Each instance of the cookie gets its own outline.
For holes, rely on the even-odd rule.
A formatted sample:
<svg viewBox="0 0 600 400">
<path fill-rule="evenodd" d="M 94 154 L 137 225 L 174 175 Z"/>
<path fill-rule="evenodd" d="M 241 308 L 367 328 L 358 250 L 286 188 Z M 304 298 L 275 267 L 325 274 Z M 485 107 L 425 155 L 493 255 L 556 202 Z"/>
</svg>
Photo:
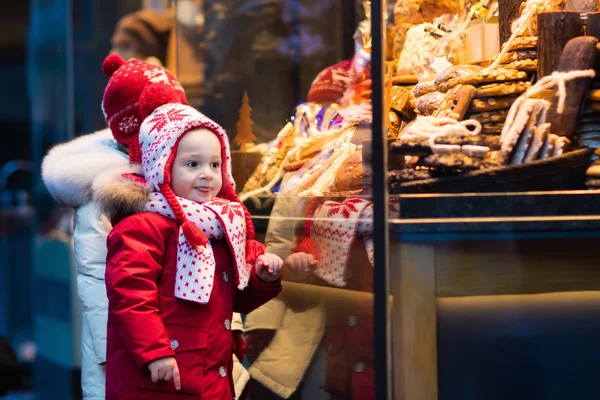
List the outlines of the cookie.
<svg viewBox="0 0 600 400">
<path fill-rule="evenodd" d="M 594 155 L 600 157 L 600 148 L 598 149 L 597 149 L 594 151 Z"/>
<path fill-rule="evenodd" d="M 441 103 L 445 99 L 446 95 L 442 93 L 436 91 L 431 93 L 426 94 L 416 99 L 416 110 L 420 115 L 427 116 L 431 115 L 439 108 Z"/>
<path fill-rule="evenodd" d="M 571 143 L 569 139 L 565 137 L 557 137 L 554 147 L 552 157 L 556 157 L 561 155 L 568 151 L 569 148 Z"/>
<path fill-rule="evenodd" d="M 542 110 L 541 107 L 541 103 L 537 102 L 534 106 L 527 123 L 525 127 L 521 133 L 515 149 L 512 156 L 510 163 L 512 165 L 517 165 L 523 163 L 528 152 L 534 136 L 533 131 L 536 125 L 538 118 L 539 114 Z"/>
<path fill-rule="evenodd" d="M 490 97 L 496 97 L 510 95 L 514 95 L 523 93 L 532 86 L 530 82 L 516 81 L 518 82 L 504 83 L 498 83 L 485 85 L 481 86 L 476 89 L 475 98 Z"/>
<path fill-rule="evenodd" d="M 446 96 L 437 111 L 433 113 L 433 116 L 440 117 L 448 117 L 458 121 L 462 120 L 468 109 L 475 95 L 476 90 L 474 86 L 468 85 L 458 85 L 446 93 Z"/>
<path fill-rule="evenodd" d="M 400 138 L 391 142 L 389 146 L 390 152 L 397 154 L 405 155 L 426 154 L 424 155 L 432 154 L 428 139 L 419 137 L 417 138 L 408 138 L 400 136 Z"/>
<path fill-rule="evenodd" d="M 538 59 L 537 50 L 533 49 L 529 49 L 527 50 L 518 50 L 509 52 L 505 54 L 501 60 L 501 64 L 508 64 L 516 61 L 529 60 L 533 60 Z"/>
<path fill-rule="evenodd" d="M 505 123 L 488 123 L 486 124 L 482 124 L 482 129 L 481 133 L 484 135 L 500 135 L 502 131 L 504 124 Z"/>
<path fill-rule="evenodd" d="M 521 81 L 527 78 L 527 72 L 511 69 L 499 68 L 488 72 L 482 72 L 448 80 L 447 82 L 438 85 L 438 90 L 442 92 L 446 92 L 459 84 L 465 84 L 479 86 L 490 83 L 499 83 L 513 81 Z"/>
<path fill-rule="evenodd" d="M 435 168 L 467 170 L 476 170 L 481 168 L 483 162 L 480 158 L 468 156 L 461 153 L 454 153 L 452 154 L 434 154 L 420 159 L 420 164 L 426 166 Z"/>
<path fill-rule="evenodd" d="M 508 51 L 527 50 L 537 49 L 538 40 L 538 36 L 531 36 L 527 37 L 517 37 L 511 44 Z M 506 44 L 502 47 L 504 48 Z"/>
<path fill-rule="evenodd" d="M 520 96 L 502 96 L 500 97 L 494 97 L 475 99 L 472 101 L 470 106 L 468 110 L 471 113 L 477 113 L 486 111 L 503 110 L 508 110 L 517 99 Z"/>
<path fill-rule="evenodd" d="M 392 86 L 390 96 L 390 109 L 398 113 L 401 119 L 408 121 L 415 119 L 416 115 L 414 110 L 416 105 L 413 97 L 409 90 L 398 86 Z"/>
<path fill-rule="evenodd" d="M 437 91 L 437 88 L 434 82 L 435 81 L 425 81 L 419 83 L 413 87 L 412 91 L 413 97 L 418 98 L 429 93 L 431 93 Z"/>
<path fill-rule="evenodd" d="M 600 188 L 600 179 L 587 179 L 585 185 L 591 189 L 595 189 Z"/>
<path fill-rule="evenodd" d="M 542 160 L 552 157 L 553 152 L 557 137 L 557 136 L 552 134 L 548 134 L 545 142 L 540 152 L 539 159 Z"/>
<path fill-rule="evenodd" d="M 400 170 L 390 170 L 388 173 L 388 183 L 391 189 L 399 190 L 401 189 L 400 185 L 403 183 L 423 180 L 435 178 L 430 171 L 431 170 L 425 169 L 417 169 L 407 168 Z"/>
<path fill-rule="evenodd" d="M 395 85 L 401 86 L 406 85 L 415 85 L 419 83 L 419 80 L 417 75 L 397 75 L 393 77 L 392 78 L 392 84 Z"/>
<path fill-rule="evenodd" d="M 453 135 L 451 136 L 446 136 L 440 137 L 436 139 L 436 144 L 460 145 L 464 147 L 469 145 L 476 146 L 481 146 L 488 147 L 492 149 L 500 149 L 500 139 L 498 136 L 476 135 Z"/>
<path fill-rule="evenodd" d="M 536 72 L 537 71 L 538 61 L 537 59 L 533 60 L 521 60 L 512 62 L 508 64 L 503 65 L 504 68 L 512 69 L 520 71 L 532 72 Z"/>
<path fill-rule="evenodd" d="M 501 148 L 503 157 L 506 161 L 511 159 L 520 139 L 521 134 L 526 128 L 529 122 L 531 116 L 538 101 L 534 99 L 527 99 L 516 112 L 514 120 L 509 123 L 505 123 L 501 135 Z"/>
<path fill-rule="evenodd" d="M 590 167 L 589 167 L 586 172 L 586 176 L 596 178 L 600 178 L 600 165 L 594 165 Z"/>
<path fill-rule="evenodd" d="M 446 69 L 437 75 L 436 79 L 434 80 L 434 84 L 438 87 L 443 84 L 451 80 L 475 74 L 479 74 L 483 71 L 482 67 L 474 65 L 455 65 Z"/>
<path fill-rule="evenodd" d="M 593 90 L 589 92 L 588 96 L 588 100 L 589 100 L 592 102 L 600 102 L 600 90 Z"/>
<path fill-rule="evenodd" d="M 594 112 L 600 111 L 600 102 L 590 102 L 589 104 L 588 102 L 587 110 L 592 111 L 596 111 Z"/>
<path fill-rule="evenodd" d="M 470 114 L 467 117 L 467 119 L 472 119 L 476 120 L 482 124 L 497 123 L 504 123 L 508 114 L 508 110 L 498 110 L 494 111 L 486 112 Z"/>
<path fill-rule="evenodd" d="M 525 163 L 533 161 L 538 159 L 540 155 L 543 146 L 550 131 L 551 123 L 545 123 L 539 126 L 538 126 L 533 129 L 533 139 L 528 151 L 525 157 L 524 161 Z"/>
</svg>

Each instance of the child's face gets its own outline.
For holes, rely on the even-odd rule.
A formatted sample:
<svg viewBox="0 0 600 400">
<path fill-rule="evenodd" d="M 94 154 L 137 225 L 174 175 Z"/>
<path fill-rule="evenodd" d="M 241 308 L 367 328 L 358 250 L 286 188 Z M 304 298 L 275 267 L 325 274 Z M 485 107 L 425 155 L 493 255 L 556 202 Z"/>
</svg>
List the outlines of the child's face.
<svg viewBox="0 0 600 400">
<path fill-rule="evenodd" d="M 187 132 L 180 141 L 171 172 L 172 179 L 171 186 L 173 191 L 177 196 L 200 203 L 209 201 L 216 197 L 222 188 L 221 155 L 221 148 L 219 140 L 215 134 L 206 129 L 198 129 Z"/>
</svg>

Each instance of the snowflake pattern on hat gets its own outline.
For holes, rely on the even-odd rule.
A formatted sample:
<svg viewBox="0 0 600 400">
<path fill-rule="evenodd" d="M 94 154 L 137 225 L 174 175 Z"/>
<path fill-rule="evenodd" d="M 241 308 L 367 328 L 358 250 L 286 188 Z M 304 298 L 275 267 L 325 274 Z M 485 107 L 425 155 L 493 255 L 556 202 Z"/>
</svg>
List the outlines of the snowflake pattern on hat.
<svg viewBox="0 0 600 400">
<path fill-rule="evenodd" d="M 223 185 L 228 184 L 235 190 L 235 186 L 231 171 L 231 161 L 228 138 L 223 128 L 192 107 L 181 104 L 167 104 L 158 108 L 144 120 L 140 128 L 140 146 L 142 153 L 142 163 L 145 177 L 155 190 L 159 190 L 161 185 L 164 181 L 165 176 L 164 169 L 176 143 L 183 134 L 193 129 L 207 129 L 214 133 L 220 140 L 221 146 Z"/>
</svg>

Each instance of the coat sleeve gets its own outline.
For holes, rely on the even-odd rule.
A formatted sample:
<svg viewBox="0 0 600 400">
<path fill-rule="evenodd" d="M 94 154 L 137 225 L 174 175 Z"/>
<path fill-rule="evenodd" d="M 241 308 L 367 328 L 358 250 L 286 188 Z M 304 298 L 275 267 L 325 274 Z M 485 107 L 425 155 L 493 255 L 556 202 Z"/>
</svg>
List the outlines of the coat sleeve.
<svg viewBox="0 0 600 400">
<path fill-rule="evenodd" d="M 109 318 L 115 318 L 120 328 L 119 332 L 126 347 L 140 369 L 153 360 L 175 355 L 171 348 L 169 338 L 158 310 L 158 291 L 157 282 L 164 264 L 164 256 L 166 243 L 165 230 L 143 214 L 139 214 L 130 217 L 117 224 L 108 237 L 108 250 L 106 272 L 106 284 L 109 303 Z"/>
<path fill-rule="evenodd" d="M 108 304 L 104 279 L 106 262 L 106 239 L 111 227 L 107 218 L 99 213 L 95 203 L 89 203 L 77 209 L 74 232 L 74 248 L 77 262 L 78 278 L 78 294 L 82 304 L 83 313 L 89 324 L 89 339 L 95 354 L 97 363 L 102 365 L 106 360 L 106 339 Z M 88 341 L 88 336 L 83 338 Z"/>
<path fill-rule="evenodd" d="M 234 311 L 244 314 L 247 314 L 256 309 L 270 300 L 278 296 L 282 288 L 281 279 L 274 282 L 266 282 L 260 279 L 256 273 L 256 269 L 252 267 L 248 286 L 243 290 L 238 290 L 237 293 L 236 303 Z"/>
</svg>

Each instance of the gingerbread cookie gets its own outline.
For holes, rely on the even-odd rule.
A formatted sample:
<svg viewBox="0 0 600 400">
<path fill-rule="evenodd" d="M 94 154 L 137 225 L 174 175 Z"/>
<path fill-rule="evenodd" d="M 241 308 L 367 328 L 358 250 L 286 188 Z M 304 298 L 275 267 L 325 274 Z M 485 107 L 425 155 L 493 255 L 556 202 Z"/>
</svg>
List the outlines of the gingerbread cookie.
<svg viewBox="0 0 600 400">
<path fill-rule="evenodd" d="M 450 136 L 446 136 L 440 137 L 436 139 L 436 144 L 459 145 L 463 147 L 468 146 L 480 146 L 487 147 L 493 149 L 500 149 L 500 139 L 498 136 L 476 135 L 452 135 Z"/>
<path fill-rule="evenodd" d="M 483 162 L 480 158 L 468 156 L 461 153 L 454 153 L 452 154 L 436 154 L 425 157 L 420 160 L 421 165 L 436 168 L 466 170 L 476 170 L 481 168 Z"/>
<path fill-rule="evenodd" d="M 432 176 L 429 170 L 423 169 L 403 169 L 401 170 L 390 170 L 388 173 L 388 180 L 391 185 L 398 184 L 420 180 L 431 179 Z"/>
<path fill-rule="evenodd" d="M 600 165 L 594 165 L 590 167 L 589 167 L 586 172 L 586 176 L 596 178 L 600 178 Z"/>
<path fill-rule="evenodd" d="M 510 95 L 514 95 L 523 93 L 532 86 L 530 82 L 516 81 L 518 82 L 504 83 L 500 83 L 484 85 L 476 89 L 475 98 L 490 97 L 496 97 Z"/>
<path fill-rule="evenodd" d="M 535 60 L 523 60 L 515 61 L 505 65 L 503 65 L 503 67 L 520 71 L 533 72 L 537 72 L 538 61 L 537 59 Z"/>
<path fill-rule="evenodd" d="M 532 99 L 527 99 L 516 112 L 516 114 L 513 121 L 505 123 L 501 134 L 502 148 L 501 146 L 502 158 L 507 161 L 511 160 L 515 150 L 520 140 L 521 134 L 527 127 L 538 100 Z"/>
<path fill-rule="evenodd" d="M 413 97 L 418 98 L 429 93 L 435 92 L 438 89 L 433 81 L 425 81 L 419 83 L 413 87 L 412 91 Z"/>
<path fill-rule="evenodd" d="M 486 72 L 482 72 L 448 80 L 447 82 L 438 85 L 438 90 L 442 92 L 446 92 L 459 84 L 467 84 L 477 86 L 479 86 L 490 83 L 499 83 L 511 81 L 521 81 L 527 78 L 527 72 L 511 69 L 500 68 Z"/>
<path fill-rule="evenodd" d="M 442 93 L 436 91 L 431 93 L 426 94 L 416 99 L 416 111 L 421 115 L 425 116 L 432 115 L 440 106 L 446 95 Z"/>
<path fill-rule="evenodd" d="M 458 85 L 449 91 L 437 111 L 433 113 L 434 116 L 439 117 L 448 117 L 458 121 L 462 120 L 468 109 L 475 95 L 476 90 L 474 86 L 468 85 Z"/>
<path fill-rule="evenodd" d="M 589 100 L 592 102 L 600 102 L 600 90 L 596 89 L 598 90 L 593 90 L 589 92 L 588 96 L 588 100 Z"/>
<path fill-rule="evenodd" d="M 587 179 L 585 185 L 591 189 L 595 189 L 600 188 L 600 179 Z"/>
<path fill-rule="evenodd" d="M 500 135 L 502 131 L 504 124 L 505 123 L 488 123 L 486 124 L 482 124 L 482 129 L 481 133 L 484 135 Z"/>
<path fill-rule="evenodd" d="M 505 110 L 509 109 L 519 96 L 502 96 L 500 97 L 494 97 L 486 98 L 474 99 L 471 104 L 468 111 L 472 113 L 477 113 L 487 111 L 501 110 Z"/>
<path fill-rule="evenodd" d="M 528 37 L 519 37 L 514 40 L 509 47 L 509 51 L 526 50 L 537 49 L 538 37 L 536 36 L 530 36 Z M 502 47 L 504 48 L 506 44 Z"/>
<path fill-rule="evenodd" d="M 404 137 L 400 136 L 400 138 L 390 143 L 390 152 L 397 154 L 407 155 L 424 154 L 433 154 L 428 139 L 419 137 L 415 138 L 409 137 Z"/>
<path fill-rule="evenodd" d="M 518 50 L 506 53 L 501 60 L 501 64 L 508 64 L 516 61 L 529 60 L 534 60 L 538 58 L 537 54 L 537 50 L 528 49 L 530 50 Z"/>
<path fill-rule="evenodd" d="M 467 119 L 472 119 L 476 120 L 482 124 L 497 123 L 504 123 L 508 114 L 508 110 L 495 110 L 497 111 L 484 112 L 471 114 L 467 116 Z"/>
<path fill-rule="evenodd" d="M 552 157 L 553 152 L 557 137 L 557 136 L 552 134 L 548 134 L 540 152 L 539 159 L 542 160 Z"/>
<path fill-rule="evenodd" d="M 398 113 L 401 119 L 408 121 L 413 120 L 416 116 L 414 109 L 415 109 L 415 101 L 410 91 L 404 88 L 396 86 L 392 86 L 391 90 L 390 103 L 390 109 Z"/>
<path fill-rule="evenodd" d="M 568 151 L 568 147 L 569 149 L 571 143 L 569 139 L 565 137 L 557 137 L 552 155 L 552 157 L 556 157 L 561 155 Z"/>
<path fill-rule="evenodd" d="M 483 68 L 479 66 L 471 65 L 456 65 L 450 67 L 443 71 L 438 75 L 434 81 L 434 83 L 437 87 L 450 81 L 451 80 L 460 78 L 476 74 L 480 74 L 483 70 Z"/>
<path fill-rule="evenodd" d="M 547 137 L 550 133 L 551 123 L 545 123 L 539 126 L 538 126 L 533 129 L 533 139 L 528 151 L 525 157 L 524 161 L 525 163 L 533 161 L 538 159 L 540 155 L 543 146 L 546 141 Z"/>
<path fill-rule="evenodd" d="M 410 86 L 415 85 L 419 83 L 419 80 L 417 75 L 397 75 L 392 78 L 392 84 L 395 85 L 401 86 L 412 85 Z"/>
</svg>

